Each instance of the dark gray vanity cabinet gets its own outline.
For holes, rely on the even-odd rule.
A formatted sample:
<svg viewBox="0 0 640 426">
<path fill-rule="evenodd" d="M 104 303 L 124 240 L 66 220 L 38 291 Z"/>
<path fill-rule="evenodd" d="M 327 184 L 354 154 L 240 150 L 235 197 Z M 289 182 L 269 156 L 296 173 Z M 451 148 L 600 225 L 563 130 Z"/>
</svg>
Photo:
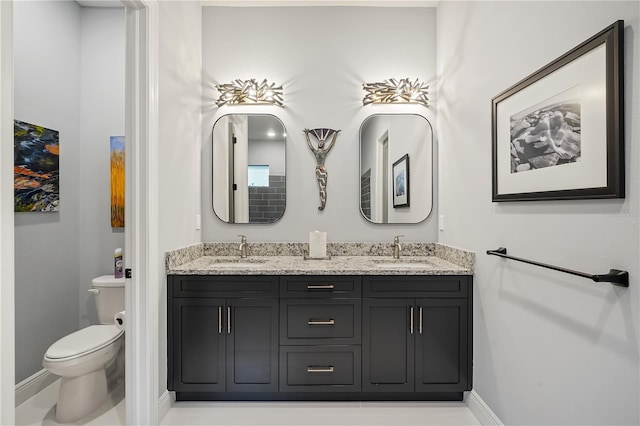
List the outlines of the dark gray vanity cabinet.
<svg viewBox="0 0 640 426">
<path fill-rule="evenodd" d="M 469 318 L 470 314 L 470 307 L 467 299 L 416 299 L 416 318 L 417 324 L 414 331 L 416 344 L 415 349 L 415 391 L 420 392 L 457 392 L 471 390 L 471 363 L 470 348 L 472 344 Z"/>
<path fill-rule="evenodd" d="M 433 392 L 456 393 L 471 389 L 472 338 L 471 311 L 471 276 L 408 276 L 402 277 L 377 276 L 363 278 L 363 318 L 362 355 L 363 359 L 362 378 L 364 392 Z"/>
<path fill-rule="evenodd" d="M 364 299 L 363 304 L 363 390 L 370 392 L 414 392 L 414 364 L 415 340 L 410 328 L 411 317 L 410 313 L 414 302 L 410 299 Z"/>
<path fill-rule="evenodd" d="M 170 347 L 169 381 L 171 390 L 181 391 L 204 392 L 224 391 L 226 386 L 225 374 L 226 366 L 226 335 L 223 322 L 221 318 L 225 309 L 225 300 L 212 298 L 181 298 L 173 300 L 170 310 L 173 319 L 169 323 Z"/>
<path fill-rule="evenodd" d="M 208 276 L 170 275 L 168 279 L 168 389 L 176 392 L 177 400 L 457 400 L 472 387 L 472 277 L 465 275 L 288 276 L 249 275 L 237 276 L 212 275 Z"/>
<path fill-rule="evenodd" d="M 361 276 L 282 276 L 281 281 L 280 322 L 280 391 L 297 393 L 330 392 L 360 392 L 361 385 Z"/>
<path fill-rule="evenodd" d="M 169 374 L 168 379 L 169 389 L 179 392 L 272 392 L 278 390 L 278 279 L 269 277 L 171 276 L 169 280 L 169 320 L 168 325 Z"/>
</svg>

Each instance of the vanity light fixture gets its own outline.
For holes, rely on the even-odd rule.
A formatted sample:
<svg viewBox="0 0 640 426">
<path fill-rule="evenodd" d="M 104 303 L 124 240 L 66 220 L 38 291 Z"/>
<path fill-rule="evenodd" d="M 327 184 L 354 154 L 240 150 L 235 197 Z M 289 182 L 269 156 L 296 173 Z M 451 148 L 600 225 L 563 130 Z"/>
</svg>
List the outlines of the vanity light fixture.
<svg viewBox="0 0 640 426">
<path fill-rule="evenodd" d="M 393 78 L 382 82 L 364 83 L 363 88 L 367 93 L 363 99 L 363 105 L 374 104 L 412 104 L 416 103 L 424 106 L 428 106 L 428 85 L 421 83 L 417 78 L 413 83 L 408 78 L 397 80 Z"/>
<path fill-rule="evenodd" d="M 283 94 L 282 86 L 277 86 L 273 83 L 269 84 L 265 78 L 260 84 L 255 79 L 245 80 L 237 79 L 230 83 L 218 84 L 214 87 L 220 92 L 220 96 L 216 101 L 216 105 L 220 107 L 226 104 L 235 105 L 253 105 L 262 104 L 283 106 L 282 94 Z"/>
</svg>

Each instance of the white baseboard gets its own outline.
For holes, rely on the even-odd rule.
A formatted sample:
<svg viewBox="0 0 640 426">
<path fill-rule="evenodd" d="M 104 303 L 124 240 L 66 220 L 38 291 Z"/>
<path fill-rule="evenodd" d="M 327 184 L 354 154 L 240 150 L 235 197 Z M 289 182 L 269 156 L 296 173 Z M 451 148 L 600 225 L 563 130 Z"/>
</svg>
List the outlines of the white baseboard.
<svg viewBox="0 0 640 426">
<path fill-rule="evenodd" d="M 484 401 L 476 392 L 474 389 L 467 395 L 466 402 L 470 410 L 478 419 L 483 426 L 504 426 L 504 423 L 499 418 Z"/>
<path fill-rule="evenodd" d="M 53 374 L 46 369 L 42 369 L 36 373 L 16 385 L 15 392 L 15 405 L 16 407 L 35 395 L 54 382 L 59 379 L 59 376 Z"/>
<path fill-rule="evenodd" d="M 175 393 L 167 390 L 162 394 L 159 400 L 158 409 L 158 420 L 161 421 L 168 412 L 172 406 L 175 401 Z"/>
</svg>

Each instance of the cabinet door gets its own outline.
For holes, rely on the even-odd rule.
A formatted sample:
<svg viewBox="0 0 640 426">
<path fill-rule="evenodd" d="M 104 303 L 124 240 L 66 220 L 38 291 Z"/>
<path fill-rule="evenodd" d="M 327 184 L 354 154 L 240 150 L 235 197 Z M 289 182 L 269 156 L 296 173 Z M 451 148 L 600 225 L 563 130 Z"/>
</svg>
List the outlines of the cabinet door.
<svg viewBox="0 0 640 426">
<path fill-rule="evenodd" d="M 175 391 L 190 392 L 208 392 L 225 391 L 225 336 L 223 326 L 224 299 L 199 299 L 186 298 L 173 300 L 173 380 Z"/>
<path fill-rule="evenodd" d="M 417 308 L 416 357 L 416 391 L 427 392 L 461 392 L 468 389 L 467 369 L 468 371 L 468 342 L 467 299 L 418 299 L 416 304 Z"/>
<path fill-rule="evenodd" d="M 232 392 L 274 392 L 278 390 L 278 299 L 227 299 L 226 315 L 228 320 L 226 329 L 227 337 L 227 383 L 226 390 Z"/>
<path fill-rule="evenodd" d="M 414 349 L 413 322 L 412 313 L 416 314 L 413 308 L 414 299 L 363 299 L 363 325 L 362 348 L 363 365 L 362 378 L 362 392 L 414 392 Z"/>
</svg>

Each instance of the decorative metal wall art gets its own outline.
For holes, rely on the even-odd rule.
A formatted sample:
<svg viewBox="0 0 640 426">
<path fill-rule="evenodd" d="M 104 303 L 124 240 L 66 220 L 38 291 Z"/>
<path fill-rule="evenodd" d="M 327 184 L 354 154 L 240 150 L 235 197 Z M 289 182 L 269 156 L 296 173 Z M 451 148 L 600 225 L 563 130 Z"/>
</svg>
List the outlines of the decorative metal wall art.
<svg viewBox="0 0 640 426">
<path fill-rule="evenodd" d="M 408 78 L 397 80 L 393 78 L 382 82 L 364 83 L 363 88 L 367 93 L 363 99 L 363 105 L 374 104 L 407 104 L 416 103 L 424 106 L 428 106 L 428 90 L 429 86 L 416 80 L 412 83 Z"/>
<path fill-rule="evenodd" d="M 253 105 L 262 104 L 283 106 L 283 90 L 281 85 L 277 86 L 273 83 L 269 84 L 265 78 L 260 84 L 255 79 L 245 80 L 237 79 L 229 83 L 215 85 L 216 89 L 220 92 L 220 97 L 216 101 L 216 105 L 220 107 L 226 104 L 236 105 L 247 104 Z"/>
<path fill-rule="evenodd" d="M 309 147 L 316 159 L 316 178 L 318 182 L 320 199 L 321 204 L 317 209 L 321 211 L 324 210 L 326 204 L 327 192 L 326 188 L 327 184 L 328 173 L 324 165 L 326 157 L 333 146 L 340 131 L 326 128 L 320 128 L 316 129 L 304 129 L 305 136 Z M 312 143 L 309 134 L 312 134 L 317 141 L 317 149 Z M 328 138 L 332 139 L 327 143 L 326 142 Z"/>
</svg>

